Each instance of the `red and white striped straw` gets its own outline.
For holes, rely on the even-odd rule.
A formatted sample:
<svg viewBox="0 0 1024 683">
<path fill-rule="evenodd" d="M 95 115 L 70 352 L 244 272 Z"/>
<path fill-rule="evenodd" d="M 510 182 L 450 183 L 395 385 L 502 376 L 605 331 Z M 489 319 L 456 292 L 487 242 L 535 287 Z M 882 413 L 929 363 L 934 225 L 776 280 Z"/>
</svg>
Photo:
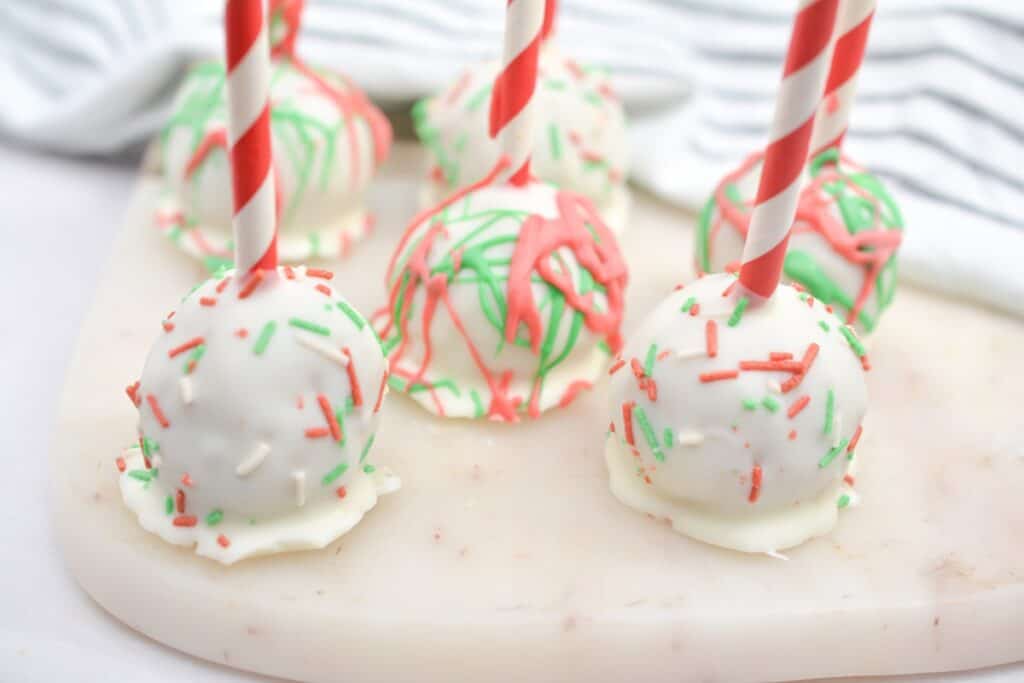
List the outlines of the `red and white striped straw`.
<svg viewBox="0 0 1024 683">
<path fill-rule="evenodd" d="M 832 147 L 840 147 L 847 130 L 856 92 L 857 79 L 865 51 L 871 23 L 875 12 L 876 0 L 840 0 L 836 23 L 834 48 L 824 94 L 816 116 L 811 144 L 812 156 Z"/>
<path fill-rule="evenodd" d="M 546 0 L 545 5 L 545 10 L 541 35 L 543 41 L 547 41 L 553 37 L 555 30 L 558 8 L 558 0 Z"/>
<path fill-rule="evenodd" d="M 227 0 L 225 15 L 226 55 L 229 122 L 228 129 L 233 187 L 234 213 L 233 220 L 235 264 L 240 273 L 276 268 L 277 262 L 277 247 L 276 213 L 271 143 L 269 89 L 270 64 L 268 36 L 262 0 Z"/>
<path fill-rule="evenodd" d="M 778 285 L 791 226 L 795 216 L 802 173 L 808 154 L 815 113 L 820 102 L 829 64 L 829 44 L 836 16 L 838 0 L 802 0 L 798 8 L 787 53 L 768 144 L 766 148 L 756 199 L 744 248 L 739 276 L 740 283 L 748 292 L 760 297 L 769 297 Z"/>
<path fill-rule="evenodd" d="M 530 161 L 533 139 L 533 124 L 538 61 L 545 11 L 545 0 L 508 0 L 506 15 L 503 66 L 495 81 L 491 100 L 489 136 L 499 138 L 504 156 L 509 162 L 508 169 L 501 177 L 516 186 L 528 184 L 530 177 Z"/>
</svg>

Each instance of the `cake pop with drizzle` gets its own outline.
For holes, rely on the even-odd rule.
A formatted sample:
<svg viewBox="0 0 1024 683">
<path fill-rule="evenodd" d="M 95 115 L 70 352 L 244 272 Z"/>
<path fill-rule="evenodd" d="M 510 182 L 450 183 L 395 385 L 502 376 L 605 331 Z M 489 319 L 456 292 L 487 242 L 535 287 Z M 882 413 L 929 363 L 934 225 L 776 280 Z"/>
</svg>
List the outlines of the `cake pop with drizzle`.
<svg viewBox="0 0 1024 683">
<path fill-rule="evenodd" d="M 270 112 L 278 209 L 280 215 L 279 256 L 283 261 L 296 262 L 311 258 L 347 256 L 352 246 L 369 232 L 374 222 L 364 205 L 366 192 L 378 167 L 387 158 L 391 143 L 391 128 L 385 117 L 349 79 L 338 72 L 309 65 L 297 55 L 295 46 L 304 0 L 273 0 L 271 7 L 272 66 L 269 74 L 271 97 Z M 157 225 L 180 249 L 202 260 L 212 272 L 229 263 L 231 251 L 231 186 L 227 142 L 228 109 L 225 94 L 225 67 L 221 60 L 200 63 L 189 71 L 160 139 L 163 190 L 156 217 Z"/>
<path fill-rule="evenodd" d="M 625 113 L 605 70 L 581 65 L 561 52 L 553 36 L 556 0 L 547 0 L 539 61 L 531 168 L 539 179 L 588 197 L 613 231 L 620 234 L 628 219 L 630 196 L 626 186 L 629 158 Z M 417 135 L 426 148 L 431 162 L 421 195 L 423 206 L 434 206 L 457 189 L 480 180 L 489 173 L 502 155 L 500 144 L 488 135 L 488 102 L 501 64 L 495 59 L 468 68 L 446 89 L 417 103 L 412 112 Z"/>
<path fill-rule="evenodd" d="M 549 408 L 566 405 L 596 380 L 619 345 L 627 271 L 614 237 L 586 197 L 539 182 L 530 174 L 530 129 L 538 47 L 535 37 L 541 26 L 542 0 L 514 0 L 507 9 L 505 68 L 497 78 L 491 108 L 492 134 L 499 135 L 505 155 L 487 177 L 415 218 L 394 252 L 387 274 L 388 298 L 377 327 L 392 364 L 391 386 L 408 394 L 429 410 L 446 417 L 484 417 L 513 422 L 523 416 L 536 417 Z"/>
</svg>

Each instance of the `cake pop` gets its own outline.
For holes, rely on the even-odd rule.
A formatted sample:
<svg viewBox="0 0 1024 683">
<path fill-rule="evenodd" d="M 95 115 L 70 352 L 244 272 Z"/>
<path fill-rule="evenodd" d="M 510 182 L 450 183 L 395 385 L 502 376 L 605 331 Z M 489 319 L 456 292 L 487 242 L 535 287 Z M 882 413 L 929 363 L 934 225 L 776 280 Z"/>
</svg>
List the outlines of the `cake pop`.
<svg viewBox="0 0 1024 683">
<path fill-rule="evenodd" d="M 235 260 L 238 266 L 199 284 L 163 322 L 163 332 L 151 349 L 140 380 L 128 387 L 128 396 L 139 411 L 138 444 L 118 459 L 122 497 L 144 528 L 177 545 L 195 545 L 197 553 L 228 564 L 249 556 L 324 546 L 354 526 L 382 495 L 398 488 L 400 481 L 385 468 L 376 469 L 368 460 L 386 387 L 387 362 L 370 325 L 331 285 L 332 273 L 321 269 L 277 265 L 274 191 L 266 76 L 269 58 L 261 2 L 250 0 L 228 0 L 225 15 L 232 185 L 234 192 Z"/>
<path fill-rule="evenodd" d="M 294 52 L 303 0 L 274 0 L 272 7 L 273 60 L 269 76 L 271 107 L 270 112 L 279 221 L 279 257 L 292 262 L 323 256 L 342 256 L 372 228 L 372 218 L 364 208 L 365 194 L 378 166 L 388 157 L 392 131 L 385 117 L 349 79 L 337 72 L 308 65 Z M 225 69 L 222 60 L 199 63 L 189 73 L 175 101 L 174 112 L 160 135 L 163 190 L 156 218 L 159 226 L 181 249 L 204 261 L 212 272 L 229 261 L 231 249 L 231 185 L 227 144 L 228 109 L 225 94 Z"/>
<path fill-rule="evenodd" d="M 853 329 L 834 316 L 832 308 L 779 281 L 798 200 L 801 172 L 807 157 L 815 110 L 825 83 L 827 52 L 838 0 L 814 0 L 801 5 L 796 18 L 769 142 L 743 249 L 738 279 L 724 273 L 709 275 L 673 293 L 650 313 L 611 368 L 610 429 L 605 451 L 613 494 L 626 505 L 671 522 L 675 530 L 705 542 L 745 552 L 775 553 L 831 530 L 839 510 L 853 501 L 849 466 L 860 438 L 868 398 L 863 374 L 869 366 L 864 348 Z"/>
<path fill-rule="evenodd" d="M 619 344 L 627 271 L 613 235 L 585 196 L 537 181 L 530 173 L 530 127 L 538 41 L 529 39 L 541 28 L 542 0 L 515 0 L 508 7 L 505 71 L 499 75 L 492 104 L 492 134 L 500 136 L 505 155 L 488 176 L 414 219 L 394 252 L 387 276 L 388 300 L 379 331 L 391 361 L 393 387 L 404 392 L 438 415 L 515 421 L 523 414 L 533 417 L 554 406 L 564 406 L 598 377 Z"/>
<path fill-rule="evenodd" d="M 588 197 L 616 234 L 625 227 L 630 200 L 626 182 L 629 160 L 624 110 L 604 70 L 579 64 L 562 53 L 550 35 L 555 11 L 555 1 L 549 0 L 539 56 L 536 99 L 536 122 L 532 134 L 532 170 L 539 179 Z M 424 206 L 434 206 L 456 189 L 475 182 L 488 174 L 503 154 L 499 143 L 488 135 L 488 101 L 502 65 L 496 59 L 468 68 L 444 91 L 418 102 L 412 110 L 416 133 L 429 152 L 430 167 L 421 196 Z"/>
</svg>

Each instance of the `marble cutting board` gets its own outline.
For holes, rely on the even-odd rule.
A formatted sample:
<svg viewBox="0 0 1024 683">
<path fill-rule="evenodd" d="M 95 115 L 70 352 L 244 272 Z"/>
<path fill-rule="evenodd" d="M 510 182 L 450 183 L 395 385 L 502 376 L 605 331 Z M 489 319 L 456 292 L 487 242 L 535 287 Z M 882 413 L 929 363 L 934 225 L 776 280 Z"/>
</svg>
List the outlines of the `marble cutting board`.
<svg viewBox="0 0 1024 683">
<path fill-rule="evenodd" d="M 519 426 L 441 422 L 394 393 L 386 405 L 373 459 L 399 472 L 405 488 L 382 501 L 355 530 L 324 550 L 251 560 L 227 569 L 145 533 L 120 503 L 114 459 L 134 435 L 134 412 L 122 390 L 138 374 L 162 314 L 202 275 L 196 263 L 170 249 L 149 221 L 158 188 L 155 179 L 145 177 L 118 241 L 70 365 L 51 457 L 53 515 L 69 568 L 96 602 L 130 626 L 167 645 L 230 666 L 302 681 L 626 681 L 713 681 L 753 683 L 834 676 L 958 670 L 1024 659 L 1024 376 L 1024 324 L 903 286 L 873 341 L 869 386 L 873 401 L 859 455 L 861 505 L 844 513 L 835 532 L 789 552 L 789 561 L 723 551 L 680 537 L 664 525 L 620 506 L 608 492 L 602 451 L 605 427 L 604 384 L 561 413 Z M 626 334 L 664 293 L 690 275 L 692 217 L 641 195 L 623 246 L 632 271 Z M 412 215 L 419 158 L 410 146 L 400 146 L 371 198 L 379 217 L 378 232 L 346 262 L 322 262 L 337 271 L 337 288 L 366 313 L 381 303 L 383 264 L 406 219 Z"/>
</svg>

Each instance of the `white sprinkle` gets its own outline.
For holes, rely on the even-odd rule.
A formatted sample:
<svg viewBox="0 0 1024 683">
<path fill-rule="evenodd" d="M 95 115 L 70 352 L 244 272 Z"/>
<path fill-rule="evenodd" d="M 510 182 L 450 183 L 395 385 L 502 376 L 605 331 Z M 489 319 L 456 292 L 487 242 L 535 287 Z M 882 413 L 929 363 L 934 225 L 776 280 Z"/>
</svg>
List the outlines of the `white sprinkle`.
<svg viewBox="0 0 1024 683">
<path fill-rule="evenodd" d="M 832 447 L 836 449 L 839 445 L 841 440 L 842 424 L 842 419 L 841 414 L 837 413 L 834 418 L 833 431 L 833 440 Z"/>
<path fill-rule="evenodd" d="M 773 380 L 769 380 L 768 385 L 769 390 L 773 393 L 777 394 L 781 394 L 782 392 L 781 384 L 777 381 Z"/>
<path fill-rule="evenodd" d="M 705 439 L 704 435 L 695 431 L 680 431 L 677 435 L 677 443 L 682 446 L 697 446 L 702 444 Z"/>
<path fill-rule="evenodd" d="M 295 486 L 296 504 L 297 506 L 302 507 L 306 501 L 306 475 L 304 471 L 297 471 L 292 473 L 292 477 Z"/>
<path fill-rule="evenodd" d="M 329 360 L 337 363 L 344 368 L 348 367 L 348 358 L 339 350 L 332 347 L 320 339 L 307 334 L 296 333 L 295 338 L 299 343 L 320 354 Z"/>
<path fill-rule="evenodd" d="M 237 465 L 236 470 L 236 475 L 240 477 L 245 477 L 257 469 L 269 454 L 271 449 L 269 445 L 264 442 L 259 442 L 252 452 L 247 458 Z"/>
<path fill-rule="evenodd" d="M 676 355 L 678 359 L 685 360 L 706 356 L 707 352 L 706 349 L 700 348 L 692 349 L 678 351 Z"/>
<path fill-rule="evenodd" d="M 186 406 L 192 403 L 194 395 L 192 382 L 190 378 L 186 376 L 182 376 L 179 381 L 180 392 L 182 401 Z"/>
<path fill-rule="evenodd" d="M 775 559 L 786 561 L 790 560 L 787 556 L 776 551 L 768 551 L 764 553 L 764 554 Z"/>
</svg>

